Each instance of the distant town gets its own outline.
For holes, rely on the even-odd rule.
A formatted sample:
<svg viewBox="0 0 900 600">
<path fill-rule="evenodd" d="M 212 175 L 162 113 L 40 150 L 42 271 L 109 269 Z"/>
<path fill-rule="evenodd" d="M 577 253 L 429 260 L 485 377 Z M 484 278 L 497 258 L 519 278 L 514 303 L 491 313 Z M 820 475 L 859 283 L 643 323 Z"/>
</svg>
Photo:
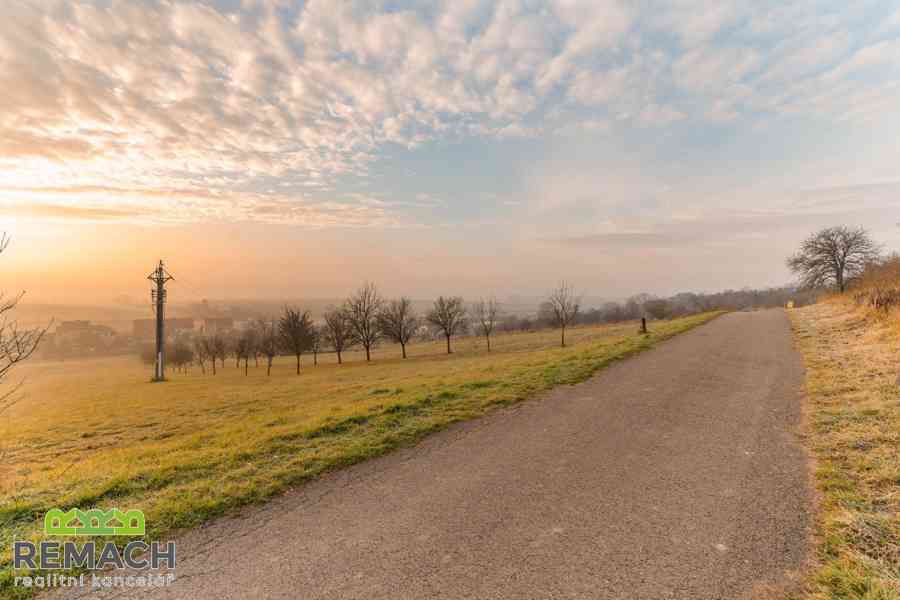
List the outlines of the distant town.
<svg viewBox="0 0 900 600">
<path fill-rule="evenodd" d="M 48 359 L 59 359 L 88 356 L 104 356 L 139 353 L 142 347 L 154 339 L 156 319 L 151 317 L 132 319 L 130 331 L 85 319 L 61 320 L 46 336 L 41 348 L 40 357 Z M 198 315 L 165 318 L 166 337 L 171 340 L 201 334 L 228 334 L 248 328 L 254 317 L 246 308 L 234 307 L 213 308 L 207 300 L 188 306 Z M 235 313 L 234 317 L 220 313 Z"/>
</svg>

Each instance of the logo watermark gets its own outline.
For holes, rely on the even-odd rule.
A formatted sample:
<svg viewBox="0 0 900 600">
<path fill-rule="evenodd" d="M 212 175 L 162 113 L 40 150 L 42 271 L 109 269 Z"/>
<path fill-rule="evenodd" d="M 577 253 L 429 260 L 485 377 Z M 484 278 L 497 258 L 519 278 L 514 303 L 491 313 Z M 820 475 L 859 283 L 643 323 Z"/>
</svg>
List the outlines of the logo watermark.
<svg viewBox="0 0 900 600">
<path fill-rule="evenodd" d="M 92 509 L 84 511 L 74 508 L 66 512 L 55 508 L 47 512 L 44 519 L 44 531 L 46 535 L 75 536 L 86 536 L 105 535 L 109 536 L 130 535 L 145 535 L 145 518 L 143 512 L 139 510 L 122 511 L 116 508 L 105 511 L 98 509 Z"/>
<path fill-rule="evenodd" d="M 94 541 L 50 540 L 37 542 L 16 540 L 13 544 L 13 570 L 29 570 L 29 575 L 14 576 L 14 585 L 25 587 L 155 587 L 168 585 L 175 580 L 174 572 L 156 573 L 146 571 L 173 570 L 177 564 L 175 542 L 146 542 L 142 540 L 131 541 L 123 546 L 115 541 L 98 543 Z M 114 508 L 104 511 L 99 509 L 81 510 L 76 508 L 66 511 L 55 508 L 46 513 L 44 520 L 44 533 L 48 536 L 72 537 L 83 536 L 143 536 L 147 530 L 144 512 L 135 509 L 124 511 Z M 139 573 L 123 575 L 95 572 L 112 569 L 128 569 Z M 90 572 L 77 575 L 65 575 L 52 571 L 80 569 Z M 50 574 L 31 574 L 39 570 Z"/>
</svg>

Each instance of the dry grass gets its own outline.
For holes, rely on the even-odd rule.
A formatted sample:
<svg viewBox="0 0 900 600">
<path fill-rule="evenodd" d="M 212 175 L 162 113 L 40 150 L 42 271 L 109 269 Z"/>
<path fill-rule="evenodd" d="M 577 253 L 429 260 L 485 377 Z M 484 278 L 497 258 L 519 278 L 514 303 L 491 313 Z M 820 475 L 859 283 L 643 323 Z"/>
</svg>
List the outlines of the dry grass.
<svg viewBox="0 0 900 600">
<path fill-rule="evenodd" d="M 866 306 L 881 317 L 889 317 L 900 309 L 900 255 L 895 254 L 872 265 L 868 266 L 857 284 L 853 295 L 858 304 Z"/>
<path fill-rule="evenodd" d="M 810 581 L 810 599 L 900 600 L 900 379 L 900 326 L 895 313 L 878 315 L 858 307 L 849 300 L 834 298 L 827 301 L 790 312 L 797 341 L 807 366 L 807 391 L 810 413 L 808 442 L 816 461 L 816 479 L 821 498 L 817 553 L 818 565 Z"/>
<path fill-rule="evenodd" d="M 148 383 L 149 369 L 132 359 L 30 364 L 25 370 L 28 394 L 0 423 L 4 456 L 0 509 L 0 593 L 10 595 L 9 543 L 13 537 L 37 537 L 43 513 L 53 507 L 141 508 L 148 517 L 148 538 L 156 538 L 175 529 L 193 526 L 242 505 L 261 501 L 309 478 L 413 442 L 453 422 L 483 414 L 493 407 L 523 400 L 553 386 L 579 382 L 608 363 L 712 319 L 716 312 L 653 324 L 651 336 L 638 336 L 636 323 L 571 329 L 568 348 L 558 348 L 558 332 L 497 335 L 488 356 L 480 339 L 457 340 L 452 357 L 442 353 L 442 343 L 411 345 L 409 360 L 399 360 L 399 348 L 381 348 L 370 365 L 353 354 L 339 367 L 329 355 L 315 368 L 307 358 L 301 376 L 294 375 L 292 359 L 281 359 L 267 378 L 263 365 L 246 376 L 231 363 L 217 375 L 173 374 L 170 383 Z"/>
</svg>

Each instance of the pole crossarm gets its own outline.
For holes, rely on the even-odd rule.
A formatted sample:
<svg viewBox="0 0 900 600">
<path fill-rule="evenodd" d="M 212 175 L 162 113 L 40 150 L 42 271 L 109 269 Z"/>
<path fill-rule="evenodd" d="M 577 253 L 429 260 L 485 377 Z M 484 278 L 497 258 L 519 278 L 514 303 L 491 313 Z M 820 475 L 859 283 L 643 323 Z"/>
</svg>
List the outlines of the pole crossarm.
<svg viewBox="0 0 900 600">
<path fill-rule="evenodd" d="M 164 284 L 167 282 L 175 279 L 165 268 L 162 259 L 156 269 L 147 276 L 147 279 L 159 284 L 159 283 Z"/>
</svg>

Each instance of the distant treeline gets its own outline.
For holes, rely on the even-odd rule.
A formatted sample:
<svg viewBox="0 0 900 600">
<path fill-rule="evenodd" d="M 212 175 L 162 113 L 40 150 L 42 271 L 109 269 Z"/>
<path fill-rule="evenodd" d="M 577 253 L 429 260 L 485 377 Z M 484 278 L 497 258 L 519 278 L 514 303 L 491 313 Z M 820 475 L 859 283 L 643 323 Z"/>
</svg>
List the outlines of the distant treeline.
<svg viewBox="0 0 900 600">
<path fill-rule="evenodd" d="M 661 298 L 648 294 L 638 294 L 622 302 L 608 302 L 599 307 L 583 309 L 576 315 L 575 324 L 594 324 L 613 323 L 639 319 L 643 317 L 651 319 L 667 319 L 716 310 L 740 310 L 760 308 L 782 307 L 791 302 L 798 307 L 813 303 L 820 291 L 814 290 L 803 290 L 790 286 L 776 288 L 731 290 L 709 294 L 697 293 L 680 293 L 674 296 Z M 544 303 L 535 316 L 523 316 L 507 315 L 498 323 L 498 330 L 507 331 L 534 330 L 555 326 L 555 317 L 551 308 Z"/>
</svg>

